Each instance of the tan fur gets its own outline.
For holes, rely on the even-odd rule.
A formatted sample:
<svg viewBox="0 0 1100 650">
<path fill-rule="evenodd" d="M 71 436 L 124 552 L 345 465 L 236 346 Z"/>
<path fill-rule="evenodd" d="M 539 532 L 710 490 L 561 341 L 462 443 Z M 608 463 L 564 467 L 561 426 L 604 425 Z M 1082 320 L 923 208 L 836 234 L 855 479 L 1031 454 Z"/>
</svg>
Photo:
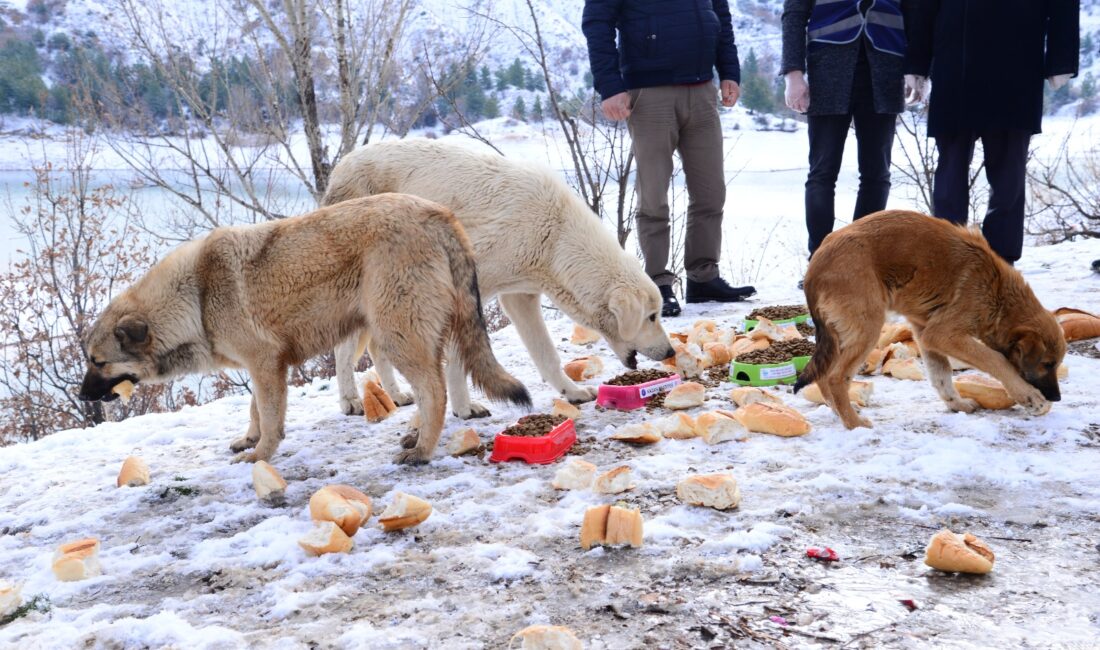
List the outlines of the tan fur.
<svg viewBox="0 0 1100 650">
<path fill-rule="evenodd" d="M 388 194 L 349 202 L 297 217 L 255 225 L 222 228 L 176 249 L 133 286 L 112 301 L 86 339 L 89 361 L 80 396 L 85 399 L 111 399 L 110 389 L 120 381 L 155 382 L 225 367 L 246 367 L 254 381 L 249 432 L 230 446 L 235 451 L 256 448 L 237 457 L 246 462 L 271 459 L 284 435 L 288 369 L 366 329 L 374 346 L 410 380 L 423 424 L 417 446 L 398 455 L 397 462 L 422 462 L 430 459 L 443 424 L 446 396 L 441 361 L 444 344 L 453 339 L 464 362 L 488 394 L 530 404 L 525 388 L 501 368 L 492 355 L 479 309 L 475 270 L 468 241 L 452 215 L 442 206 L 411 196 Z"/>
<path fill-rule="evenodd" d="M 840 416 L 847 428 L 870 425 L 868 419 L 858 416 L 847 399 L 849 382 L 877 342 L 888 309 L 907 317 L 921 351 L 932 385 L 951 410 L 972 412 L 978 404 L 959 395 L 952 384 L 949 357 L 957 358 L 1001 381 L 1011 396 L 1031 414 L 1044 414 L 1060 397 L 1056 372 L 1067 348 L 1056 319 L 1044 309 L 1019 272 L 995 255 L 979 232 L 914 212 L 885 211 L 863 218 L 827 237 L 810 262 L 803 285 L 817 330 L 817 350 L 798 380 L 795 390 L 816 380 L 829 406 Z"/>
<path fill-rule="evenodd" d="M 541 316 L 540 297 L 545 295 L 575 322 L 600 332 L 625 365 L 635 368 L 637 352 L 657 361 L 673 354 L 660 321 L 661 298 L 635 257 L 625 253 L 588 206 L 565 185 L 558 174 L 547 168 L 438 141 L 413 139 L 371 144 L 350 153 L 333 170 L 323 204 L 381 192 L 404 192 L 434 200 L 452 209 L 469 236 L 475 252 L 481 289 L 485 298 L 498 296 L 544 380 L 573 403 L 595 399 L 595 387 L 579 386 L 563 374 L 561 361 Z M 454 412 L 462 418 L 489 415 L 482 406 L 470 402 L 460 364 L 448 364 L 448 386 Z M 341 401 L 346 413 L 356 412 L 355 385 L 346 386 L 355 357 L 354 341 L 337 349 L 337 369 L 341 384 Z M 398 402 L 405 401 L 384 359 L 378 365 L 384 387 Z"/>
</svg>

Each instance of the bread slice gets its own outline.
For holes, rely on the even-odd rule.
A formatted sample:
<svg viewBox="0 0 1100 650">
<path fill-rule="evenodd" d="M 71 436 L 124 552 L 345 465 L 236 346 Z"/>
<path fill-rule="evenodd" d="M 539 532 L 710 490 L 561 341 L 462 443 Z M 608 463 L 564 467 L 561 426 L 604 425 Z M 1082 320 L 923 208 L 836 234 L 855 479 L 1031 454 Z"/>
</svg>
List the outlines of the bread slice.
<svg viewBox="0 0 1100 650">
<path fill-rule="evenodd" d="M 130 400 L 135 387 L 134 383 L 128 380 L 125 380 L 112 387 L 111 392 L 118 395 L 123 403 L 128 403 Z"/>
<path fill-rule="evenodd" d="M 584 381 L 595 377 L 603 371 L 604 365 L 601 358 L 597 356 L 586 356 L 577 358 L 565 364 L 564 371 L 567 376 L 574 381 Z"/>
<path fill-rule="evenodd" d="M 665 407 L 673 410 L 690 408 L 702 405 L 705 399 L 705 386 L 696 382 L 688 381 L 676 386 L 666 393 L 663 403 Z"/>
<path fill-rule="evenodd" d="M 559 415 L 574 420 L 575 423 L 581 419 L 582 413 L 578 407 L 562 399 L 555 398 L 552 403 L 551 415 Z"/>
<path fill-rule="evenodd" d="M 707 367 L 718 366 L 730 363 L 732 357 L 726 344 L 716 341 L 703 344 L 703 359 L 704 363 Z"/>
<path fill-rule="evenodd" d="M 744 426 L 736 420 L 718 411 L 714 411 L 701 414 L 695 420 L 695 428 L 698 436 L 708 444 L 717 444 L 731 440 L 743 440 L 747 438 L 747 432 Z"/>
<path fill-rule="evenodd" d="M 970 533 L 959 535 L 945 529 L 933 535 L 926 550 L 925 564 L 940 571 L 980 574 L 989 573 L 993 567 L 995 556 L 991 549 L 983 542 Z"/>
<path fill-rule="evenodd" d="M 771 341 L 766 337 L 757 338 L 754 339 L 747 336 L 740 337 L 727 347 L 733 360 L 740 355 L 748 352 L 766 349 L 771 346 Z"/>
<path fill-rule="evenodd" d="M 605 542 L 607 523 L 611 506 L 605 504 L 587 508 L 582 523 L 580 535 L 580 544 L 583 549 L 588 550 L 594 545 L 601 545 Z"/>
<path fill-rule="evenodd" d="M 995 379 L 979 373 L 965 373 L 955 378 L 953 383 L 960 396 L 974 400 L 983 408 L 992 410 L 1007 409 L 1012 407 L 1016 403 L 1001 383 Z"/>
<path fill-rule="evenodd" d="M 789 437 L 805 435 L 811 430 L 811 425 L 798 411 L 786 406 L 763 403 L 754 403 L 738 409 L 733 415 L 744 427 L 750 431 Z"/>
<path fill-rule="evenodd" d="M 887 374 L 899 379 L 919 381 L 925 378 L 923 370 L 918 359 L 914 358 L 903 359 L 905 360 L 892 359 L 884 363 L 882 369 L 883 374 Z"/>
<path fill-rule="evenodd" d="M 99 539 L 94 538 L 88 538 L 61 545 L 55 554 L 52 566 L 52 570 L 57 578 L 62 581 L 77 581 L 101 575 L 102 571 L 98 556 L 100 545 Z"/>
<path fill-rule="evenodd" d="M 675 353 L 673 357 L 661 361 L 667 369 L 677 372 L 684 378 L 692 378 L 700 376 L 705 367 L 702 350 L 698 345 L 678 343 L 673 345 Z"/>
<path fill-rule="evenodd" d="M 474 429 L 468 427 L 457 430 L 453 433 L 447 445 L 446 450 L 449 455 L 454 456 L 460 456 L 477 452 L 481 447 L 481 441 L 478 435 Z"/>
<path fill-rule="evenodd" d="M 689 504 L 711 507 L 716 509 L 723 510 L 738 507 L 741 497 L 738 485 L 732 475 L 721 473 L 717 474 L 687 476 L 677 484 L 676 491 L 677 497 L 682 501 Z"/>
<path fill-rule="evenodd" d="M 625 508 L 617 506 L 612 506 L 609 511 L 605 536 L 605 544 L 610 545 L 628 544 L 632 547 L 637 548 L 643 546 L 643 520 L 639 510 Z"/>
<path fill-rule="evenodd" d="M 427 502 L 417 497 L 400 492 L 395 492 L 393 501 L 379 517 L 379 522 L 386 533 L 418 525 L 427 519 L 432 511 L 432 506 Z"/>
<path fill-rule="evenodd" d="M 595 478 L 593 489 L 597 492 L 607 494 L 617 494 L 634 488 L 631 468 L 628 466 L 620 466 L 609 471 Z"/>
<path fill-rule="evenodd" d="M 371 515 L 372 505 L 369 497 L 351 486 L 338 484 L 323 487 L 312 495 L 309 502 L 310 516 L 316 521 L 332 521 L 349 537 L 354 536 L 361 526 L 365 524 Z"/>
<path fill-rule="evenodd" d="M 850 382 L 848 392 L 849 401 L 861 407 L 868 405 L 871 396 L 873 392 L 873 383 L 869 381 L 854 380 Z M 825 404 L 826 402 L 819 386 L 814 382 L 803 388 L 799 394 L 808 400 L 817 404 Z"/>
<path fill-rule="evenodd" d="M 144 460 L 137 456 L 129 456 L 124 462 L 116 481 L 116 486 L 121 487 L 125 486 L 130 487 L 144 486 L 150 484 L 150 472 L 148 467 Z"/>
<path fill-rule="evenodd" d="M 369 380 L 364 383 L 363 398 L 364 416 L 370 422 L 379 422 L 387 418 L 398 409 L 396 405 L 378 381 Z"/>
<path fill-rule="evenodd" d="M 776 394 L 757 387 L 746 386 L 732 389 L 729 396 L 732 401 L 738 406 L 745 406 L 751 403 L 761 402 L 779 404 L 783 404 L 782 399 Z"/>
<path fill-rule="evenodd" d="M 510 641 L 509 648 L 513 648 L 513 643 L 517 638 L 521 640 L 520 650 L 583 650 L 583 644 L 567 626 L 532 625 L 516 633 Z"/>
<path fill-rule="evenodd" d="M 331 521 L 317 521 L 312 531 L 298 541 L 299 545 L 310 555 L 317 556 L 329 553 L 346 553 L 350 551 L 353 545 L 351 538 L 335 523 Z"/>
<path fill-rule="evenodd" d="M 14 585 L 4 580 L 0 580 L 0 619 L 3 619 L 16 611 L 22 603 L 21 592 L 21 585 Z"/>
<path fill-rule="evenodd" d="M 615 432 L 611 437 L 613 439 L 636 444 L 653 444 L 660 441 L 662 437 L 660 432 L 652 422 L 644 422 L 642 423 L 635 423 L 626 425 Z"/>
<path fill-rule="evenodd" d="M 285 491 L 287 487 L 287 483 L 275 468 L 265 461 L 260 460 L 253 464 L 252 473 L 253 486 L 259 500 L 280 501 L 285 497 Z"/>
<path fill-rule="evenodd" d="M 884 348 L 875 348 L 870 352 L 859 370 L 859 374 L 864 375 L 873 375 L 881 369 L 884 361 L 886 352 Z"/>
<path fill-rule="evenodd" d="M 586 345 L 599 342 L 601 335 L 597 332 L 578 324 L 574 324 L 573 331 L 569 342 L 575 345 Z"/>
<path fill-rule="evenodd" d="M 893 343 L 907 341 L 913 339 L 913 334 L 910 327 L 907 323 L 898 322 L 884 324 L 880 332 L 880 336 L 876 344 L 876 348 L 885 348 Z"/>
<path fill-rule="evenodd" d="M 572 458 L 556 472 L 551 484 L 554 489 L 561 490 L 578 490 L 592 487 L 596 474 L 597 466 L 580 458 Z"/>
<path fill-rule="evenodd" d="M 698 435 L 694 418 L 684 413 L 678 413 L 654 421 L 654 425 L 664 438 L 673 439 L 688 439 L 697 437 Z"/>
</svg>

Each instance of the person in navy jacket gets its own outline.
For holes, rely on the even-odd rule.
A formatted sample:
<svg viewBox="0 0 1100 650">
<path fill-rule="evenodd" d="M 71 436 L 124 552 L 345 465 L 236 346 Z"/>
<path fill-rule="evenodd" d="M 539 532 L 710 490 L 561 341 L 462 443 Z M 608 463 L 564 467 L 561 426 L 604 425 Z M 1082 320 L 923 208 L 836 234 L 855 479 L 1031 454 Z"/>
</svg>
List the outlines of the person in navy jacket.
<svg viewBox="0 0 1100 650">
<path fill-rule="evenodd" d="M 637 231 L 647 273 L 661 289 L 665 317 L 681 313 L 672 286 L 678 278 L 668 268 L 670 237 L 668 191 L 673 171 L 673 153 L 679 153 L 689 196 L 684 253 L 687 302 L 740 301 L 756 293 L 754 287 L 731 287 L 718 273 L 725 196 L 724 151 L 717 105 L 720 92 L 722 105 L 733 106 L 739 97 L 740 67 L 727 0 L 585 0 L 582 27 L 587 40 L 594 87 L 602 99 L 602 111 L 609 120 L 627 120 L 636 161 Z M 719 89 L 714 88 L 715 69 L 719 80 Z"/>
</svg>

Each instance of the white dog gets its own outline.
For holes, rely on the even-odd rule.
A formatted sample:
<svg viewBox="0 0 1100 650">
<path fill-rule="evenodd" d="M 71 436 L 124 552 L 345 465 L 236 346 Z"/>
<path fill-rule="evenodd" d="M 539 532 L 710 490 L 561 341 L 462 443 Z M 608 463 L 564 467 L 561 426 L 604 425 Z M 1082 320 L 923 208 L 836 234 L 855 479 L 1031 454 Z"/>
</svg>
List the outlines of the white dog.
<svg viewBox="0 0 1100 650">
<path fill-rule="evenodd" d="M 561 361 L 540 313 L 540 295 L 544 294 L 575 322 L 600 332 L 626 367 L 636 368 L 636 353 L 659 361 L 675 354 L 660 323 L 661 295 L 636 258 L 626 253 L 586 204 L 567 187 L 558 174 L 544 167 L 433 140 L 414 139 L 371 144 L 350 153 L 333 169 L 323 201 L 325 205 L 363 196 L 387 192 L 409 193 L 449 206 L 468 234 L 475 252 L 479 286 L 486 299 L 496 295 L 528 350 L 543 380 L 574 404 L 595 399 L 595 388 L 578 386 L 563 373 Z M 489 411 L 470 400 L 463 369 L 456 354 L 448 353 L 447 381 L 453 412 L 460 418 L 487 416 Z M 362 410 L 353 378 L 357 344 L 354 337 L 337 348 L 336 359 L 342 406 L 346 414 Z M 399 391 L 389 362 L 371 348 L 371 354 L 385 389 L 400 403 L 409 403 L 409 397 Z"/>
</svg>

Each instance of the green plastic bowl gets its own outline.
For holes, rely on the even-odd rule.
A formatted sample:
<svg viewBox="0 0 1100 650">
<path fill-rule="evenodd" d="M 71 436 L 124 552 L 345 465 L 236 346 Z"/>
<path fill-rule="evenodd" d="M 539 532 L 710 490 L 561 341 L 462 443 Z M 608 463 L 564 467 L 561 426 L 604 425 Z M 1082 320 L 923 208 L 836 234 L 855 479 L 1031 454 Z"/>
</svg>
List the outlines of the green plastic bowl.
<svg viewBox="0 0 1100 650">
<path fill-rule="evenodd" d="M 810 356 L 800 356 L 779 364 L 751 364 L 736 362 L 731 363 L 729 380 L 740 385 L 757 386 L 773 386 L 780 383 L 789 384 L 794 383 L 798 374 L 808 363 L 811 358 Z"/>
</svg>

